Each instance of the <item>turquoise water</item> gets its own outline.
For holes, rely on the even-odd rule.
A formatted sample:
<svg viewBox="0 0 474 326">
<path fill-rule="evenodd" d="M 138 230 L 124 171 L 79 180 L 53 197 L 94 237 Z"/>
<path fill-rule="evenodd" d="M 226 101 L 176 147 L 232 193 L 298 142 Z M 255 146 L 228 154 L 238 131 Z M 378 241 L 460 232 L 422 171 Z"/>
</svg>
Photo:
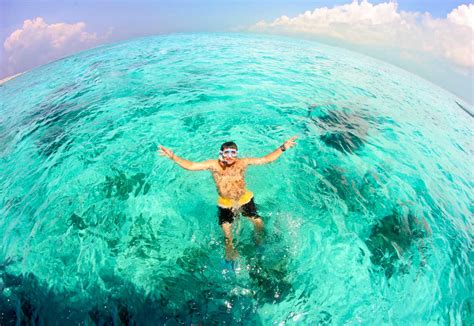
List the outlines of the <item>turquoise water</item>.
<svg viewBox="0 0 474 326">
<path fill-rule="evenodd" d="M 234 34 L 187 34 L 144 38 L 94 49 L 37 68 L 0 86 L 0 229 L 1 239 L 0 262 L 0 324 L 147 324 L 309 324 L 313 325 L 394 324 L 467 325 L 473 323 L 472 254 L 472 108 L 455 96 L 411 74 L 377 60 L 321 44 L 287 38 Z M 248 169 L 247 182 L 266 225 L 266 237 L 261 246 L 255 246 L 251 223 L 244 218 L 235 223 L 235 243 L 240 255 L 235 272 L 223 268 L 223 236 L 217 222 L 216 191 L 209 171 L 189 172 L 156 154 L 158 143 L 171 148 L 180 156 L 197 161 L 216 157 L 220 144 L 231 139 L 238 144 L 240 156 L 263 156 L 294 134 L 299 144 L 273 163 Z"/>
</svg>

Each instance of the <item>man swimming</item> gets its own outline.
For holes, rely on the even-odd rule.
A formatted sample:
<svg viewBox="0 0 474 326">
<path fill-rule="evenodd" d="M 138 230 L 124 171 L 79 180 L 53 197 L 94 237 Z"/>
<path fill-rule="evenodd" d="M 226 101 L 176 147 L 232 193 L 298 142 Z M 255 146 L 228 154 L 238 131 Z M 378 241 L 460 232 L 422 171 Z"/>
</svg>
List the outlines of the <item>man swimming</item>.
<svg viewBox="0 0 474 326">
<path fill-rule="evenodd" d="M 219 160 L 209 160 L 201 162 L 194 162 L 181 158 L 174 154 L 171 150 L 160 145 L 159 148 L 160 155 L 168 157 L 180 166 L 185 169 L 193 171 L 204 170 L 210 170 L 215 182 L 219 196 L 217 201 L 218 207 L 219 224 L 224 232 L 225 238 L 226 260 L 234 260 L 238 255 L 233 245 L 233 238 L 231 230 L 231 226 L 234 219 L 241 213 L 248 218 L 254 224 L 254 228 L 257 235 L 263 230 L 264 224 L 257 212 L 253 197 L 253 193 L 246 188 L 245 179 L 245 172 L 248 165 L 261 165 L 275 161 L 285 150 L 294 146 L 297 137 L 295 135 L 285 142 L 275 150 L 266 156 L 259 158 L 238 158 L 238 150 L 237 145 L 233 142 L 227 142 L 222 144 L 219 152 Z"/>
</svg>

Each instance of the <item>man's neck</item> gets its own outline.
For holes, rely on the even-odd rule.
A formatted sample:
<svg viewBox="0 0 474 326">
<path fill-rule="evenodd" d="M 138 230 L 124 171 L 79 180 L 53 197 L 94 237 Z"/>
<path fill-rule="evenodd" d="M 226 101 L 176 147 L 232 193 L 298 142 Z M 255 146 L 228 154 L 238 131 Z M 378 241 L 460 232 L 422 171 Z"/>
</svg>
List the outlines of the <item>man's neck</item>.
<svg viewBox="0 0 474 326">
<path fill-rule="evenodd" d="M 232 163 L 233 164 L 228 164 L 227 162 L 219 160 L 219 164 L 222 168 L 227 169 L 225 168 L 229 168 L 233 166 L 237 163 L 237 160 Z"/>
</svg>

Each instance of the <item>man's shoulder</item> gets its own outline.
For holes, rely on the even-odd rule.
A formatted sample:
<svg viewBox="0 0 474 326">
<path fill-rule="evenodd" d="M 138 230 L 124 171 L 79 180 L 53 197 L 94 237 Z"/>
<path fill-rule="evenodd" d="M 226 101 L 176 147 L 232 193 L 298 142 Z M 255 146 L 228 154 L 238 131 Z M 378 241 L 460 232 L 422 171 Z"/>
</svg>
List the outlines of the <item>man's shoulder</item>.
<svg viewBox="0 0 474 326">
<path fill-rule="evenodd" d="M 214 159 L 212 159 L 202 162 L 204 163 L 210 168 L 214 169 L 218 167 L 219 165 L 218 160 Z"/>
<path fill-rule="evenodd" d="M 239 158 L 238 163 L 238 167 L 241 169 L 246 169 L 248 165 L 249 165 L 248 160 L 247 158 Z"/>
</svg>

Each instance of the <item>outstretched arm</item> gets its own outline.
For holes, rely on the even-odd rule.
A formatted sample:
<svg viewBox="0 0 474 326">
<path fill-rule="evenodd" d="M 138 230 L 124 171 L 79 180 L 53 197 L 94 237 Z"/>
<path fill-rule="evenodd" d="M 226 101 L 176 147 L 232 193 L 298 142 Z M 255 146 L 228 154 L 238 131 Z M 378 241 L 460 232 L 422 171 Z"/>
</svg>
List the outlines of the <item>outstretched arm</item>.
<svg viewBox="0 0 474 326">
<path fill-rule="evenodd" d="M 298 138 L 295 136 L 293 136 L 279 147 L 275 150 L 269 154 L 263 157 L 259 158 L 248 158 L 242 159 L 249 165 L 260 165 L 269 163 L 274 161 L 286 150 L 296 145 L 295 140 Z"/>
<path fill-rule="evenodd" d="M 168 157 L 180 166 L 185 169 L 194 171 L 201 170 L 207 170 L 212 168 L 215 163 L 215 161 L 214 160 L 210 160 L 201 162 L 193 162 L 179 157 L 173 153 L 173 151 L 160 145 L 159 146 L 159 155 Z"/>
</svg>

